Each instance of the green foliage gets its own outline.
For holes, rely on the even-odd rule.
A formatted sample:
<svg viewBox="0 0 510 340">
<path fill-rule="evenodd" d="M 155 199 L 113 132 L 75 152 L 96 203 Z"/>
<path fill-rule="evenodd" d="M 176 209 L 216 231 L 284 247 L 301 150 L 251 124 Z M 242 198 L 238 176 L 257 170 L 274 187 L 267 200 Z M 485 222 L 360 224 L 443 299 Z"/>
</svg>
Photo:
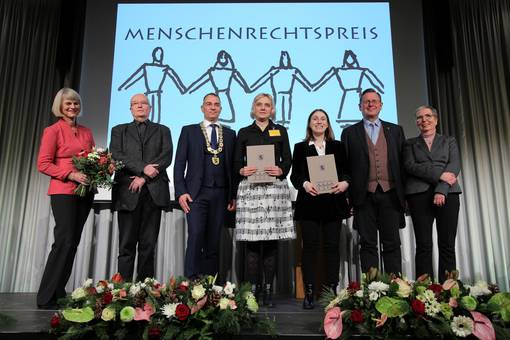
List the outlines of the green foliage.
<svg viewBox="0 0 510 340">
<path fill-rule="evenodd" d="M 409 304 L 406 301 L 399 298 L 395 298 L 387 296 L 384 296 L 378 300 L 375 307 L 381 314 L 385 314 L 389 317 L 398 317 L 406 315 L 410 310 Z"/>
<path fill-rule="evenodd" d="M 510 320 L 510 293 L 506 292 L 500 292 L 491 297 L 487 305 L 488 310 L 494 313 L 498 313 L 504 321 L 509 322 Z"/>
</svg>

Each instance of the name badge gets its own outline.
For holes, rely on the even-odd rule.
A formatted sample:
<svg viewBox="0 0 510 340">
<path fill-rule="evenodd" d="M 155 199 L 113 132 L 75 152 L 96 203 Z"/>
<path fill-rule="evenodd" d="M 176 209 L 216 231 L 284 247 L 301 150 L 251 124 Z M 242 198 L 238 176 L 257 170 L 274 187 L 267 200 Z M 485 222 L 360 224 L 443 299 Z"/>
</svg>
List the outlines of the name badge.
<svg viewBox="0 0 510 340">
<path fill-rule="evenodd" d="M 280 131 L 281 130 L 275 129 L 271 130 L 269 130 L 269 136 L 273 137 L 277 136 L 281 136 Z"/>
</svg>

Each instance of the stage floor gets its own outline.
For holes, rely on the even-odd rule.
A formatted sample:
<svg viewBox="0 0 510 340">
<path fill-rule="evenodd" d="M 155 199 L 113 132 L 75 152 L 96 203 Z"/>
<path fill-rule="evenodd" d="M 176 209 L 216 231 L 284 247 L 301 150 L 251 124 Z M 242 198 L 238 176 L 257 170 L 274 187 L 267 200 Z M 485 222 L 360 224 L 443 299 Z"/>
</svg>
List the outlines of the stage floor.
<svg viewBox="0 0 510 340">
<path fill-rule="evenodd" d="M 36 306 L 36 293 L 0 293 L 0 314 L 7 315 L 15 320 L 11 323 L 6 325 L 0 323 L 0 339 L 53 339 L 47 332 L 50 326 L 50 320 L 55 311 L 47 310 L 39 310 Z M 323 315 L 323 306 L 317 306 L 312 310 L 302 310 L 302 300 L 287 297 L 277 296 L 274 298 L 275 308 L 269 308 L 261 307 L 258 314 L 265 315 L 276 321 L 278 338 L 285 339 L 319 339 L 324 337 L 321 327 Z M 268 337 L 256 334 L 248 333 L 244 333 L 232 338 L 237 339 L 263 339 Z"/>
</svg>

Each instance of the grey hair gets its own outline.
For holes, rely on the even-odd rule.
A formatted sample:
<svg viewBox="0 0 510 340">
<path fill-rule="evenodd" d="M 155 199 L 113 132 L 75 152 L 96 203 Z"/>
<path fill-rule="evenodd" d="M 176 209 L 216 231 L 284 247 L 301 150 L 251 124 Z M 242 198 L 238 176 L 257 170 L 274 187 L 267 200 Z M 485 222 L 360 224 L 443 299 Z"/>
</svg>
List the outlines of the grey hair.
<svg viewBox="0 0 510 340">
<path fill-rule="evenodd" d="M 429 109 L 432 112 L 433 116 L 438 117 L 438 111 L 433 107 L 429 105 L 424 105 L 417 107 L 415 111 L 415 115 L 420 111 L 425 109 Z"/>
</svg>

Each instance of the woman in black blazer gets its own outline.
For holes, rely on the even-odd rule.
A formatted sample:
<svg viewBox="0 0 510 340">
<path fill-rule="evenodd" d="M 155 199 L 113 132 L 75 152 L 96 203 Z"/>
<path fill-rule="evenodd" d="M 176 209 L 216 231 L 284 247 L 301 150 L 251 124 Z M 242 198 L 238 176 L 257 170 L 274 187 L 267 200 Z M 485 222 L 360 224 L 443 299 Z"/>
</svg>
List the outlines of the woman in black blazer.
<svg viewBox="0 0 510 340">
<path fill-rule="evenodd" d="M 459 206 L 459 196 L 461 189 L 457 181 L 460 170 L 460 160 L 458 148 L 455 138 L 441 135 L 435 132 L 439 117 L 437 112 L 432 106 L 420 106 L 416 111 L 416 123 L 420 131 L 420 136 L 406 140 L 403 153 L 404 166 L 408 175 L 406 181 L 406 197 L 413 222 L 416 244 L 415 262 L 416 266 L 416 277 L 427 274 L 434 278 L 433 268 L 432 251 L 433 246 L 432 227 L 435 218 L 438 237 L 439 263 L 438 275 L 441 283 L 447 278 L 445 272 L 456 269 L 455 242 L 457 229 Z"/>
<path fill-rule="evenodd" d="M 302 262 L 305 290 L 305 298 L 303 302 L 303 308 L 308 309 L 314 308 L 314 292 L 315 270 L 320 238 L 320 232 L 322 227 L 324 249 L 326 260 L 326 283 L 335 293 L 339 277 L 339 245 L 341 220 L 349 216 L 349 210 L 345 193 L 349 185 L 349 180 L 344 171 L 346 156 L 343 143 L 335 140 L 327 113 L 321 109 L 316 109 L 310 114 L 308 119 L 305 140 L 295 145 L 293 154 L 291 182 L 298 191 L 294 215 L 294 219 L 300 222 L 302 233 L 303 248 L 302 255 Z M 314 184 L 310 181 L 306 157 L 331 154 L 335 155 L 335 160 L 339 182 L 332 186 L 332 193 L 323 194 L 319 195 Z"/>
</svg>

